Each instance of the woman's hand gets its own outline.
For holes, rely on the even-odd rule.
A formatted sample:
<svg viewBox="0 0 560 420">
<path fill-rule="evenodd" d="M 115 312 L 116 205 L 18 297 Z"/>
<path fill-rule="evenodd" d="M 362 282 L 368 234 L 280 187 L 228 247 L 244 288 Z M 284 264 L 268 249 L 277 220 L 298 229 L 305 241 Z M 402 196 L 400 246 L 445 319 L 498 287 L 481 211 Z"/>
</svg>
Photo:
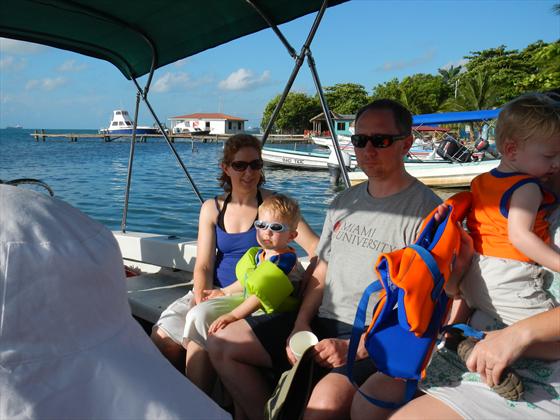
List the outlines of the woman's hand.
<svg viewBox="0 0 560 420">
<path fill-rule="evenodd" d="M 230 312 L 217 318 L 210 326 L 208 332 L 209 334 L 213 334 L 219 330 L 224 328 L 231 323 L 236 321 L 239 319 Z"/>
<path fill-rule="evenodd" d="M 505 368 L 509 366 L 522 356 L 529 345 L 530 344 L 521 338 L 524 336 L 515 330 L 514 325 L 500 330 L 487 332 L 485 338 L 477 343 L 473 349 L 466 363 L 468 369 L 472 372 L 478 372 L 483 380 L 491 387 L 500 383 L 502 374 Z"/>
<path fill-rule="evenodd" d="M 206 301 L 212 299 L 223 296 L 225 296 L 225 293 L 221 290 L 223 289 L 211 289 L 209 290 L 203 290 L 202 293 L 202 301 Z"/>
</svg>

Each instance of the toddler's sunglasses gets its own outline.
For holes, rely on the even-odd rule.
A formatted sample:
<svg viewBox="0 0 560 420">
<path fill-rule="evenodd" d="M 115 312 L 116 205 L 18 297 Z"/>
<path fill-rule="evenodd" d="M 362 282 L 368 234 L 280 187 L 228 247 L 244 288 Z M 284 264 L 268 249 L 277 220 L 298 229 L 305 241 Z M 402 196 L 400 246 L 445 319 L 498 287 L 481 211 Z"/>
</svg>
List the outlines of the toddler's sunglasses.
<svg viewBox="0 0 560 420">
<path fill-rule="evenodd" d="M 259 170 L 263 168 L 263 161 L 260 159 L 256 159 L 250 162 L 242 161 L 233 161 L 230 165 L 235 171 L 242 172 L 246 170 L 249 166 L 252 170 Z"/>
<path fill-rule="evenodd" d="M 275 222 L 267 222 L 259 220 L 256 220 L 254 223 L 255 228 L 260 230 L 264 230 L 269 229 L 274 232 L 282 232 L 290 230 L 290 227 L 284 224 Z"/>
<path fill-rule="evenodd" d="M 351 142 L 355 148 L 365 148 L 368 141 L 376 148 L 386 148 L 392 145 L 396 141 L 405 139 L 410 135 L 401 135 L 379 134 L 371 135 L 371 136 L 363 134 L 355 134 L 351 136 Z"/>
</svg>

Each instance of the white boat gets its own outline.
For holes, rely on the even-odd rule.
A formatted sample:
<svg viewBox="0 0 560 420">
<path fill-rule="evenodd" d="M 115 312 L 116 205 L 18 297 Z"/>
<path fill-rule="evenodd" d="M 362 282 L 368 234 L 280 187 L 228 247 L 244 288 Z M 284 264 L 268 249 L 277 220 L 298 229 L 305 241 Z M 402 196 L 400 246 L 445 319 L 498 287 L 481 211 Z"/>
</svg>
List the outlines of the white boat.
<svg viewBox="0 0 560 420">
<path fill-rule="evenodd" d="M 129 116 L 128 111 L 120 109 L 118 110 L 114 110 L 113 113 L 112 118 L 108 127 L 100 129 L 99 132 L 101 134 L 116 135 L 132 135 L 133 127 L 133 123 Z M 159 134 L 159 130 L 157 128 L 146 126 L 136 126 L 136 134 L 140 135 Z"/>
<path fill-rule="evenodd" d="M 313 170 L 327 170 L 329 161 L 330 152 L 305 151 L 301 151 L 282 148 L 275 148 L 265 147 L 262 151 L 262 156 L 263 160 L 266 164 L 293 168 Z M 352 170 L 357 167 L 355 157 L 352 157 L 350 163 L 350 169 Z"/>
<path fill-rule="evenodd" d="M 491 170 L 497 167 L 500 161 L 499 159 L 492 159 L 473 162 L 459 163 L 461 162 L 437 161 L 409 162 L 405 163 L 405 167 L 408 173 L 417 178 L 425 184 L 431 187 L 442 187 L 449 188 L 469 186 L 472 179 L 478 175 Z M 363 171 L 358 170 L 348 173 L 352 186 L 365 181 L 367 177 Z"/>
</svg>

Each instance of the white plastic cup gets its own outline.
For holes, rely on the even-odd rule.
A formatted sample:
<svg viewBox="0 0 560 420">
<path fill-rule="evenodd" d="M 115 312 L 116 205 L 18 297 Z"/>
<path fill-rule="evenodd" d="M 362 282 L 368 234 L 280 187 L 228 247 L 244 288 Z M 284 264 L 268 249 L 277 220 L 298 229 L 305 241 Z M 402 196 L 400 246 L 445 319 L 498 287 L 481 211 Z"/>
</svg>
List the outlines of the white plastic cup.
<svg viewBox="0 0 560 420">
<path fill-rule="evenodd" d="M 290 349 L 296 358 L 299 359 L 308 348 L 318 343 L 318 339 L 316 335 L 309 331 L 300 331 L 295 334 L 291 337 L 289 341 L 289 345 Z"/>
</svg>

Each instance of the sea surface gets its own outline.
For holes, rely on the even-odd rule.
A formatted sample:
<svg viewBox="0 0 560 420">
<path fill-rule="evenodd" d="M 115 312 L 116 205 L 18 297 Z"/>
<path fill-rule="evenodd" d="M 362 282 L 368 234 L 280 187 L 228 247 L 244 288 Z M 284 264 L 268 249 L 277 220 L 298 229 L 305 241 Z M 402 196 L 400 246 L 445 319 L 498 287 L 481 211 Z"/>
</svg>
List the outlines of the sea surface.
<svg viewBox="0 0 560 420">
<path fill-rule="evenodd" d="M 108 142 L 98 139 L 80 139 L 76 142 L 71 142 L 67 139 L 52 139 L 36 142 L 32 136 L 33 130 L 19 129 L 0 129 L 0 179 L 6 181 L 18 178 L 36 178 L 48 184 L 53 190 L 56 197 L 66 201 L 113 230 L 120 230 L 126 185 L 127 168 L 130 151 L 130 140 L 124 139 Z M 149 139 L 144 143 L 136 142 L 133 169 L 133 173 L 127 219 L 127 230 L 180 236 L 189 239 L 196 239 L 200 203 L 191 186 L 165 141 L 161 139 Z M 299 201 L 304 217 L 315 231 L 320 234 L 327 207 L 337 191 L 330 186 L 328 173 L 324 171 L 299 171 L 266 166 L 266 188 L 289 194 Z M 220 173 L 218 163 L 222 153 L 222 142 L 212 143 L 195 143 L 193 148 L 190 141 L 177 141 L 174 145 L 205 200 L 221 193 L 217 179 Z M 46 133 L 95 133 L 95 130 L 46 130 Z M 296 148 L 304 150 L 313 146 L 299 144 Z M 277 146 L 295 148 L 292 144 Z"/>
<path fill-rule="evenodd" d="M 7 128 L 0 130 L 0 180 L 6 181 L 18 178 L 35 178 L 47 183 L 53 190 L 56 197 L 68 202 L 112 230 L 120 230 L 125 196 L 127 168 L 130 151 L 130 139 L 122 139 L 106 142 L 100 139 L 79 139 L 75 142 L 60 138 L 49 138 L 36 142 L 32 136 L 33 130 Z M 127 218 L 127 230 L 180 236 L 190 240 L 196 239 L 200 202 L 166 142 L 161 139 L 148 139 L 148 142 L 136 142 L 129 206 Z M 332 199 L 342 189 L 330 187 L 328 171 L 310 171 L 286 169 L 277 167 L 265 167 L 266 188 L 291 195 L 299 201 L 304 217 L 317 234 L 321 233 L 326 211 Z M 203 143 L 182 140 L 174 143 L 175 147 L 205 200 L 222 192 L 216 179 L 220 173 L 218 164 L 222 154 L 223 142 Z M 301 150 L 310 150 L 315 146 L 289 143 L 269 145 Z M 96 133 L 96 130 L 46 130 L 46 133 Z M 444 198 L 454 190 L 435 191 Z M 44 192 L 43 188 L 25 187 Z"/>
</svg>

